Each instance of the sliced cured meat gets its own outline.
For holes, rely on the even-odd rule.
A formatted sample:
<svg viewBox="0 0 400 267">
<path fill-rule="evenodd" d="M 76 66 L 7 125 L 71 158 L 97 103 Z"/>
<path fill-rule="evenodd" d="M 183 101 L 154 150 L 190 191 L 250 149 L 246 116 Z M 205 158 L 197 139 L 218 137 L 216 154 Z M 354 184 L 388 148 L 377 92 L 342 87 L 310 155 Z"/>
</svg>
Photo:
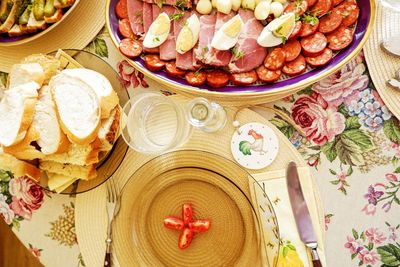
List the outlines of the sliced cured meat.
<svg viewBox="0 0 400 267">
<path fill-rule="evenodd" d="M 143 51 L 141 42 L 138 41 L 131 38 L 125 38 L 120 42 L 119 49 L 123 55 L 124 55 L 130 58 L 135 58 L 139 56 L 140 56 Z"/>
<path fill-rule="evenodd" d="M 183 54 L 177 53 L 176 54 L 176 66 L 181 69 L 184 70 L 192 70 L 194 69 L 193 58 L 193 50 L 191 50 Z M 185 12 L 182 18 L 174 20 L 174 34 L 176 38 L 179 34 L 187 19 L 191 16 L 192 12 Z"/>
<path fill-rule="evenodd" d="M 128 19 L 126 17 L 125 19 L 119 20 L 119 25 L 118 30 L 119 28 L 119 32 L 123 37 L 127 38 L 131 38 L 133 37 L 133 33 L 131 28 L 130 27 L 130 23 Z"/>
<path fill-rule="evenodd" d="M 353 39 L 353 30 L 349 28 L 341 26 L 341 27 L 329 35 L 328 35 L 327 39 L 329 43 L 328 47 L 334 51 L 338 51 L 343 49 L 350 45 Z"/>
<path fill-rule="evenodd" d="M 207 73 L 207 84 L 212 87 L 214 88 L 218 88 L 223 87 L 227 85 L 229 81 L 229 74 L 226 72 L 225 71 L 216 69 Z"/>
<path fill-rule="evenodd" d="M 229 50 L 225 51 L 218 50 L 212 47 L 211 46 L 208 57 L 206 60 L 202 60 L 203 63 L 214 66 L 227 66 L 232 58 L 232 54 Z M 231 14 L 226 14 L 219 12 L 216 14 L 217 17 L 215 25 L 214 34 L 223 26 L 223 24 L 233 17 L 235 15 L 234 12 L 229 13 Z"/>
<path fill-rule="evenodd" d="M 293 40 L 297 38 L 300 34 L 302 29 L 302 23 L 299 19 L 299 21 L 297 21 L 293 30 L 293 31 L 289 37 L 288 40 Z"/>
<path fill-rule="evenodd" d="M 307 3 L 309 8 L 316 4 L 317 0 L 307 0 Z"/>
<path fill-rule="evenodd" d="M 214 35 L 216 19 L 216 15 L 204 15 L 200 17 L 200 25 L 201 25 L 200 29 L 198 47 L 195 49 L 196 59 L 202 62 L 207 62 L 207 58 L 210 58 L 211 42 Z"/>
<path fill-rule="evenodd" d="M 116 9 L 115 9 L 117 17 L 120 19 L 128 18 L 127 1 L 128 0 L 119 0 L 117 4 L 116 5 Z"/>
<path fill-rule="evenodd" d="M 186 73 L 185 71 L 178 68 L 177 68 L 175 60 L 170 62 L 166 63 L 165 69 L 167 74 L 172 77 L 179 78 L 180 78 L 184 77 Z"/>
<path fill-rule="evenodd" d="M 147 33 L 148 30 L 153 21 L 159 14 L 159 11 L 158 14 L 157 12 L 155 18 L 153 15 L 153 11 L 154 7 L 153 6 L 157 7 L 158 10 L 159 8 L 155 5 L 154 5 L 144 2 L 143 5 L 143 23 L 144 33 Z M 149 48 L 144 47 L 144 51 L 147 53 L 159 53 L 159 47 Z"/>
<path fill-rule="evenodd" d="M 267 52 L 266 48 L 262 47 L 257 43 L 257 39 L 264 27 L 254 16 L 253 11 L 239 9 L 238 13 L 242 19 L 244 23 L 242 31 L 239 36 L 238 42 L 235 46 L 236 50 L 244 56 L 236 57 L 232 57 L 232 58 L 229 64 L 229 70 L 233 73 L 246 72 L 254 69 L 263 63 L 264 58 L 265 59 Z"/>
<path fill-rule="evenodd" d="M 314 15 L 314 13 L 319 17 L 321 17 L 329 12 L 332 6 L 332 0 L 318 0 L 316 4 L 311 8 L 311 11 Z"/>
<path fill-rule="evenodd" d="M 186 73 L 185 78 L 185 79 L 190 85 L 195 86 L 199 86 L 203 85 L 206 81 L 207 79 L 207 75 L 205 71 L 197 71 L 195 72 L 190 72 Z"/>
<path fill-rule="evenodd" d="M 300 34 L 300 37 L 306 37 L 313 34 L 318 30 L 319 24 L 319 20 L 320 19 L 316 18 L 311 21 L 303 22 L 302 30 Z"/>
<path fill-rule="evenodd" d="M 354 24 L 357 20 L 359 16 L 360 9 L 358 8 L 357 4 L 348 2 L 345 2 L 341 4 L 334 9 L 335 10 L 342 15 L 343 19 L 342 24 L 342 26 L 347 27 Z"/>
<path fill-rule="evenodd" d="M 280 48 L 274 48 L 267 56 L 264 61 L 264 66 L 269 69 L 272 70 L 277 70 L 282 68 L 285 62 L 286 56 L 284 50 Z"/>
<path fill-rule="evenodd" d="M 139 0 L 130 0 L 128 1 L 127 2 L 127 7 L 128 17 L 130 22 L 131 28 L 134 34 L 139 36 L 144 34 L 143 20 L 143 16 L 142 12 L 143 8 L 143 2 Z"/>
<path fill-rule="evenodd" d="M 312 57 L 321 54 L 327 45 L 327 39 L 324 34 L 318 32 L 314 34 L 304 38 L 301 41 L 301 46 L 303 50 L 304 55 Z"/>
<path fill-rule="evenodd" d="M 297 14 L 300 16 L 301 16 L 307 11 L 308 7 L 308 2 L 304 0 L 300 2 L 300 1 L 296 0 L 289 3 L 286 7 L 284 11 L 286 13 L 292 12 Z M 299 1 L 300 3 L 298 4 Z"/>
<path fill-rule="evenodd" d="M 147 55 L 144 57 L 145 67 L 151 71 L 159 71 L 163 69 L 165 66 L 166 64 L 167 63 L 161 60 L 159 55 Z"/>
<path fill-rule="evenodd" d="M 328 34 L 336 30 L 341 24 L 343 19 L 341 13 L 336 9 L 333 10 L 328 14 L 321 18 L 319 26 L 319 30 L 321 33 Z"/>
<path fill-rule="evenodd" d="M 279 80 L 279 79 L 281 75 L 281 70 L 271 70 L 267 68 L 264 66 L 259 66 L 256 70 L 258 77 L 259 80 L 266 83 L 271 83 L 276 81 Z"/>
<path fill-rule="evenodd" d="M 256 82 L 258 78 L 257 74 L 255 70 L 252 70 L 248 72 L 236 73 L 232 73 L 230 76 L 230 81 L 236 85 L 242 86 L 246 85 L 250 85 Z"/>
<path fill-rule="evenodd" d="M 285 55 L 285 61 L 287 62 L 291 61 L 295 59 L 300 55 L 302 47 L 299 41 L 295 40 L 294 40 L 286 43 L 286 44 L 282 46 L 282 50 L 284 51 Z"/>
<path fill-rule="evenodd" d="M 302 73 L 306 70 L 306 63 L 305 58 L 301 55 L 299 55 L 296 59 L 290 62 L 287 62 L 282 69 L 282 72 L 287 75 L 290 76 L 294 76 L 298 75 Z"/>
<path fill-rule="evenodd" d="M 175 24 L 171 23 L 170 32 L 166 41 L 159 46 L 160 55 L 160 59 L 163 60 L 167 61 L 175 59 L 177 54 L 176 50 L 176 46 L 174 30 L 174 25 Z M 170 16 L 175 13 L 176 9 L 174 7 L 170 6 L 164 6 L 161 10 Z"/>
<path fill-rule="evenodd" d="M 333 2 L 333 6 L 336 6 L 343 2 L 343 0 L 332 0 Z"/>
<path fill-rule="evenodd" d="M 315 57 L 305 57 L 306 62 L 312 67 L 319 67 L 324 66 L 329 63 L 332 59 L 333 57 L 333 53 L 331 49 L 327 48 L 325 48 L 323 52 L 319 55 Z"/>
</svg>

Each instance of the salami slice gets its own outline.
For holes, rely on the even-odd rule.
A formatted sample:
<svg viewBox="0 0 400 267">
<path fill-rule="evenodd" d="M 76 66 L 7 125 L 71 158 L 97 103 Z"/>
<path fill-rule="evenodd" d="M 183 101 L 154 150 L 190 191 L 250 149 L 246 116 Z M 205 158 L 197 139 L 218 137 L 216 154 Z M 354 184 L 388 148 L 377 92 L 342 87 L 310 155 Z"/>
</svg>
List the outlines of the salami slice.
<svg viewBox="0 0 400 267">
<path fill-rule="evenodd" d="M 297 21 L 293 30 L 293 31 L 289 37 L 288 40 L 293 40 L 297 38 L 300 34 L 302 29 L 302 23 L 299 19 L 299 21 Z"/>
<path fill-rule="evenodd" d="M 185 76 L 186 72 L 187 71 L 182 70 L 178 68 L 177 68 L 175 60 L 170 62 L 166 63 L 165 69 L 167 74 L 172 77 L 180 78 Z"/>
<path fill-rule="evenodd" d="M 343 49 L 350 45 L 353 39 L 353 30 L 349 28 L 341 26 L 341 27 L 329 35 L 328 35 L 327 39 L 329 44 L 328 47 L 334 51 L 338 51 Z"/>
<path fill-rule="evenodd" d="M 333 6 L 336 6 L 343 2 L 343 0 L 332 0 L 333 2 Z"/>
<path fill-rule="evenodd" d="M 298 14 L 298 16 L 302 16 L 307 10 L 308 9 L 308 5 L 307 1 L 304 0 L 299 3 L 301 4 L 296 4 L 297 0 L 289 3 L 286 7 L 284 11 L 286 12 L 284 13 L 288 13 L 292 12 Z"/>
<path fill-rule="evenodd" d="M 323 66 L 327 64 L 331 61 L 333 57 L 333 53 L 331 49 L 327 48 L 325 48 L 321 55 L 319 55 L 315 57 L 306 57 L 305 59 L 308 64 L 312 67 L 319 67 Z"/>
<path fill-rule="evenodd" d="M 295 40 L 287 42 L 284 46 L 283 44 L 282 49 L 284 51 L 286 58 L 285 62 L 286 61 L 287 62 L 291 61 L 295 59 L 300 55 L 302 47 L 299 41 Z"/>
<path fill-rule="evenodd" d="M 120 42 L 119 49 L 122 54 L 129 58 L 135 58 L 141 55 L 142 51 L 143 51 L 142 44 L 140 41 L 132 39 L 133 38 L 125 38 Z"/>
<path fill-rule="evenodd" d="M 159 71 L 163 69 L 165 67 L 166 63 L 160 59 L 159 55 L 155 54 L 149 54 L 144 57 L 145 67 L 151 71 Z"/>
<path fill-rule="evenodd" d="M 227 85 L 229 81 L 229 77 L 228 73 L 222 70 L 220 70 L 216 69 L 207 73 L 207 81 L 208 85 L 214 88 L 218 88 L 223 87 Z"/>
<path fill-rule="evenodd" d="M 279 79 L 281 75 L 281 70 L 270 70 L 264 66 L 261 66 L 256 69 L 256 70 L 259 80 L 266 83 L 271 83 L 276 81 L 279 80 Z"/>
<path fill-rule="evenodd" d="M 133 32 L 130 26 L 130 24 L 129 19 L 125 18 L 121 20 L 119 20 L 118 30 L 119 28 L 119 33 L 125 38 L 129 38 L 133 37 Z"/>
<path fill-rule="evenodd" d="M 303 54 L 306 56 L 313 57 L 318 55 L 321 54 L 327 45 L 327 39 L 324 34 L 318 32 L 314 34 L 304 38 L 301 41 L 301 46 L 303 49 Z"/>
<path fill-rule="evenodd" d="M 319 27 L 319 31 L 322 33 L 327 34 L 331 33 L 337 29 L 341 24 L 343 19 L 341 14 L 339 10 L 335 9 L 334 10 L 325 16 L 321 18 Z"/>
<path fill-rule="evenodd" d="M 116 5 L 115 9 L 117 17 L 120 19 L 128 18 L 127 4 L 127 0 L 119 0 L 117 4 Z"/>
<path fill-rule="evenodd" d="M 318 0 L 306 0 L 309 8 L 315 5 L 317 1 Z"/>
<path fill-rule="evenodd" d="M 286 56 L 284 50 L 280 48 L 274 48 L 267 56 L 264 61 L 264 66 L 269 69 L 272 70 L 277 70 L 282 68 L 285 62 Z"/>
<path fill-rule="evenodd" d="M 318 0 L 316 4 L 311 8 L 311 12 L 316 14 L 319 17 L 321 17 L 329 12 L 332 6 L 332 0 Z"/>
<path fill-rule="evenodd" d="M 301 55 L 299 55 L 296 59 L 290 62 L 287 62 L 283 68 L 282 67 L 282 72 L 287 75 L 290 76 L 294 76 L 298 75 L 302 73 L 306 70 L 306 63 L 305 58 Z"/>
<path fill-rule="evenodd" d="M 306 37 L 313 34 L 318 30 L 319 24 L 319 20 L 320 19 L 316 18 L 311 21 L 303 22 L 302 30 L 300 34 L 300 37 Z"/>
<path fill-rule="evenodd" d="M 230 75 L 230 81 L 236 85 L 242 86 L 245 85 L 250 85 L 257 81 L 258 77 L 256 71 L 254 70 L 250 70 L 252 71 L 241 73 L 234 73 Z"/>
<path fill-rule="evenodd" d="M 344 2 L 335 8 L 334 11 L 335 11 L 342 15 L 343 19 L 342 22 L 342 26 L 347 27 L 354 24 L 357 20 L 359 16 L 360 10 L 357 4 L 349 2 Z"/>
<path fill-rule="evenodd" d="M 190 85 L 195 86 L 199 86 L 203 85 L 206 81 L 207 77 L 207 74 L 203 71 L 197 71 L 195 72 L 190 72 L 186 73 L 185 78 L 185 79 Z"/>
</svg>

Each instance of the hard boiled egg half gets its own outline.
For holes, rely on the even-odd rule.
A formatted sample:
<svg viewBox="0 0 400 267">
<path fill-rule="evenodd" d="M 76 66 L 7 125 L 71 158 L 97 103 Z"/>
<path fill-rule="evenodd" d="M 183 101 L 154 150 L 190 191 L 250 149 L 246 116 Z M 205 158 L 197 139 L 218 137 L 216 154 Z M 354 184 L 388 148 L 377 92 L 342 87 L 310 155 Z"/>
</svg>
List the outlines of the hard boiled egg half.
<svg viewBox="0 0 400 267">
<path fill-rule="evenodd" d="M 200 26 L 200 22 L 196 14 L 193 14 L 187 19 L 176 40 L 176 51 L 181 54 L 183 54 L 188 51 L 192 49 L 196 44 L 199 38 Z"/>
<path fill-rule="evenodd" d="M 290 36 L 294 29 L 295 25 L 295 14 L 291 12 L 276 18 L 272 21 L 266 26 L 258 37 L 257 42 L 260 46 L 267 47 L 273 47 L 279 45 Z"/>
<path fill-rule="evenodd" d="M 169 16 L 164 12 L 159 14 L 159 15 L 153 22 L 150 26 L 148 31 L 145 37 L 143 42 L 143 46 L 148 48 L 152 48 L 160 46 L 163 42 L 165 42 L 168 37 L 170 30 L 171 24 Z"/>
<path fill-rule="evenodd" d="M 236 15 L 225 23 L 222 26 L 215 34 L 210 45 L 216 49 L 221 50 L 228 50 L 233 47 L 234 47 L 237 42 L 238 42 L 238 38 L 242 30 L 244 24 L 240 16 Z"/>
</svg>

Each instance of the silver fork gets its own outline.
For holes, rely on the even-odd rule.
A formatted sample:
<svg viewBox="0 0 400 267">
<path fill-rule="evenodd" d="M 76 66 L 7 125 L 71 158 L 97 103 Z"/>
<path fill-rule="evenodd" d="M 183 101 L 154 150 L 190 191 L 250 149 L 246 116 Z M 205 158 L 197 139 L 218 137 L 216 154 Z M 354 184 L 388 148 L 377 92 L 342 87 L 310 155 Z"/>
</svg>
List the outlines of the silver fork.
<svg viewBox="0 0 400 267">
<path fill-rule="evenodd" d="M 104 262 L 104 266 L 110 267 L 111 265 L 111 254 L 112 232 L 112 226 L 113 220 L 118 213 L 120 208 L 120 196 L 114 181 L 113 182 L 113 178 L 111 178 L 107 183 L 107 202 L 108 224 L 107 230 L 106 249 L 106 253 Z"/>
</svg>

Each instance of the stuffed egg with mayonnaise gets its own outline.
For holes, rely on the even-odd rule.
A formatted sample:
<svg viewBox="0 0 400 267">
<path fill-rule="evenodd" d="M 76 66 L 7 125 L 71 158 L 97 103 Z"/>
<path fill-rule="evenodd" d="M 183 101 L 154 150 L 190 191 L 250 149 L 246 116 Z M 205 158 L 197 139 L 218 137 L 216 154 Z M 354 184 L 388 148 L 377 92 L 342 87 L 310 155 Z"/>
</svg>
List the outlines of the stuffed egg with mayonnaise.
<svg viewBox="0 0 400 267">
<path fill-rule="evenodd" d="M 258 37 L 257 42 L 260 46 L 267 47 L 272 47 L 277 46 L 283 43 L 290 35 L 293 31 L 295 26 L 295 14 L 291 12 L 281 16 L 277 18 L 272 21 L 266 26 Z"/>
<path fill-rule="evenodd" d="M 244 24 L 240 16 L 236 15 L 225 23 L 222 26 L 215 34 L 210 45 L 216 49 L 221 50 L 228 50 L 233 47 L 235 46 L 235 45 L 238 41 L 239 36 L 242 30 Z"/>
<path fill-rule="evenodd" d="M 184 25 L 178 35 L 176 41 L 176 51 L 181 54 L 183 54 L 192 49 L 196 44 L 199 38 L 200 28 L 200 22 L 196 14 L 192 14 L 186 21 Z"/>
<path fill-rule="evenodd" d="M 164 12 L 159 14 L 159 15 L 153 22 L 150 26 L 148 31 L 143 41 L 143 46 L 148 48 L 152 48 L 160 46 L 163 43 L 167 40 L 170 30 L 171 26 L 171 22 L 169 16 Z"/>
</svg>

